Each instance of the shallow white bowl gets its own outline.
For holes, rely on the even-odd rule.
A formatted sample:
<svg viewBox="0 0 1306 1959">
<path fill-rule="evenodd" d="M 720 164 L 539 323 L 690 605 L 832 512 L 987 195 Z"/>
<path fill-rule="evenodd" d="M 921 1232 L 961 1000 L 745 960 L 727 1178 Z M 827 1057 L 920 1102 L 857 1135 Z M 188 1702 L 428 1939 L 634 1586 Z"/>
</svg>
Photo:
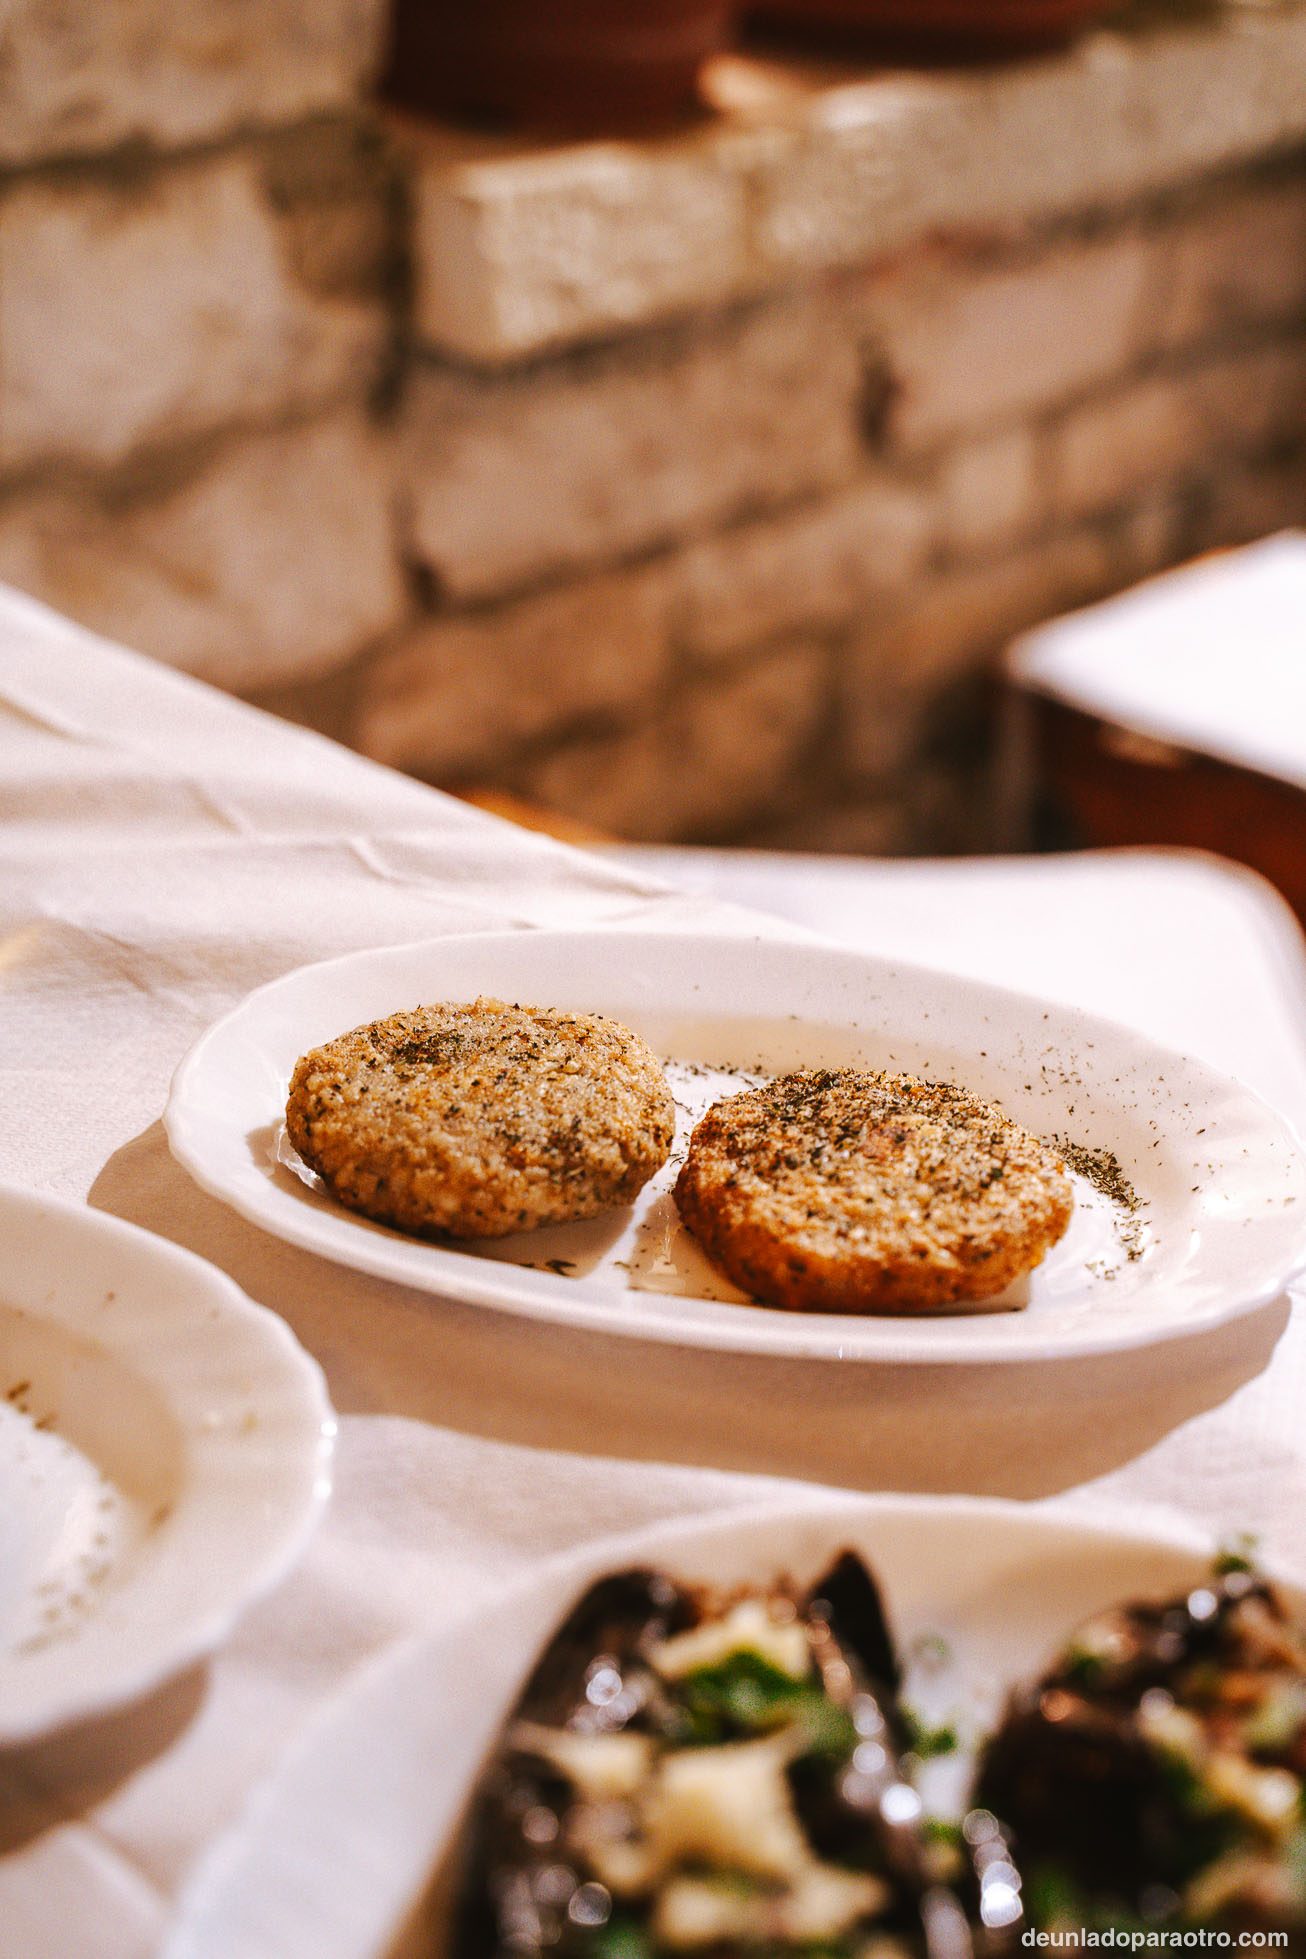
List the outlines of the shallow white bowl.
<svg viewBox="0 0 1306 1959">
<path fill-rule="evenodd" d="M 1241 1085 L 1114 1022 L 967 979 L 822 946 L 740 937 L 526 932 L 439 940 L 358 954 L 301 969 L 255 992 L 198 1040 L 176 1073 L 165 1120 L 172 1150 L 200 1184 L 264 1229 L 342 1264 L 437 1294 L 565 1325 L 723 1350 L 851 1362 L 1006 1362 L 1112 1352 L 1205 1330 L 1273 1301 L 1306 1262 L 1306 1167 L 1284 1122 Z M 794 1314 L 748 1303 L 710 1267 L 677 1221 L 669 1193 L 675 1158 L 632 1207 L 589 1222 L 459 1249 L 426 1243 L 364 1220 L 334 1204 L 287 1148 L 282 1121 L 289 1076 L 300 1053 L 360 1023 L 425 1002 L 484 995 L 611 1014 L 638 1030 L 663 1057 L 691 1065 L 673 1070 L 685 1134 L 707 1103 L 746 1077 L 800 1067 L 867 1065 L 955 1081 L 995 1101 L 1036 1132 L 1115 1154 L 1143 1205 L 1132 1219 L 1078 1177 L 1076 1212 L 1067 1235 L 1003 1303 L 1024 1309 L 897 1319 Z"/>
<path fill-rule="evenodd" d="M 137 1697 L 220 1645 L 240 1613 L 284 1574 L 298 1555 L 327 1497 L 335 1424 L 320 1371 L 280 1319 L 247 1299 L 229 1279 L 190 1253 L 103 1213 L 8 1187 L 0 1190 L 0 1745 L 25 1741 Z"/>
</svg>

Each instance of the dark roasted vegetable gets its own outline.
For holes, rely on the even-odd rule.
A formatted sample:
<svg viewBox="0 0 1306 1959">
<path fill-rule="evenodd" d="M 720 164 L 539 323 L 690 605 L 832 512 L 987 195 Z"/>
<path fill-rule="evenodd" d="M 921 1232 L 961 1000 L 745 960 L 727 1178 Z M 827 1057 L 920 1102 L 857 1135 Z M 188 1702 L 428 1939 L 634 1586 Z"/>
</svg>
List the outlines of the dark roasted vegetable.
<svg viewBox="0 0 1306 1959">
<path fill-rule="evenodd" d="M 1291 1952 L 1306 1952 L 1306 1824 L 1301 1781 L 1306 1765 L 1306 1650 L 1272 1590 L 1248 1571 L 1225 1570 L 1181 1599 L 1118 1608 L 1084 1627 L 1037 1685 L 1016 1695 L 980 1766 L 979 1797 L 1010 1825 L 1027 1874 L 1027 1907 L 1036 1926 L 1111 1924 L 1286 1932 Z"/>
<path fill-rule="evenodd" d="M 902 1762 L 910 1730 L 898 1703 L 899 1667 L 876 1587 L 860 1560 L 845 1554 L 807 1596 L 709 1600 L 648 1571 L 606 1578 L 582 1599 L 553 1638 L 527 1684 L 477 1796 L 467 1835 L 452 1959 L 663 1959 L 691 1951 L 710 1959 L 855 1959 L 872 1933 L 888 1959 L 969 1959 L 997 1948 L 972 1941 L 980 1894 L 973 1846 L 928 1827 Z"/>
</svg>

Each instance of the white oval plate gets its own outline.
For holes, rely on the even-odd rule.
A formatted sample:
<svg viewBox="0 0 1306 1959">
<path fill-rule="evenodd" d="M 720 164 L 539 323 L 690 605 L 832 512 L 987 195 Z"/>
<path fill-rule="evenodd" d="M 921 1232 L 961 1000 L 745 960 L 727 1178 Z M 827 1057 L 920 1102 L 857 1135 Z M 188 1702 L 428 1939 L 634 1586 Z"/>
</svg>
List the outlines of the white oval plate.
<svg viewBox="0 0 1306 1959">
<path fill-rule="evenodd" d="M 876 1573 L 907 1670 L 906 1697 L 930 1720 L 956 1720 L 965 1752 L 993 1725 L 1010 1687 L 1039 1670 L 1083 1618 L 1119 1601 L 1185 1589 L 1209 1571 L 1213 1545 L 1199 1533 L 1146 1533 L 1126 1524 L 1085 1524 L 1015 1503 L 959 1498 L 833 1498 L 824 1494 L 784 1507 L 671 1525 L 603 1542 L 547 1567 L 477 1611 L 382 1658 L 308 1730 L 227 1837 L 216 1843 L 186 1888 L 165 1959 L 374 1959 L 394 1951 L 430 1959 L 441 1950 L 422 1900 L 451 1840 L 483 1760 L 532 1662 L 571 1602 L 602 1573 L 651 1563 L 692 1582 L 764 1583 L 782 1574 L 812 1582 L 843 1547 L 858 1549 Z M 959 1801 L 965 1782 L 966 1753 L 949 1767 L 955 1788 L 935 1796 Z M 1299 1590 L 1287 1590 L 1298 1611 L 1305 1603 Z"/>
<path fill-rule="evenodd" d="M 296 1559 L 326 1499 L 335 1426 L 320 1370 L 283 1324 L 204 1260 L 95 1210 L 0 1186 L 0 1745 L 25 1741 L 135 1698 L 216 1648 L 241 1611 L 272 1586 Z"/>
<path fill-rule="evenodd" d="M 165 1120 L 173 1152 L 203 1187 L 273 1234 L 346 1265 L 436 1294 L 567 1325 L 720 1350 L 861 1362 L 1006 1362 L 1111 1352 L 1200 1331 L 1273 1301 L 1306 1261 L 1306 1167 L 1283 1121 L 1242 1086 L 1113 1022 L 969 980 L 827 947 L 764 939 L 527 932 L 440 940 L 357 954 L 299 970 L 258 990 L 198 1040 L 176 1073 Z M 789 1313 L 748 1303 L 709 1266 L 678 1222 L 668 1190 L 688 1129 L 711 1100 L 758 1073 L 852 1063 L 954 1080 L 995 1101 L 1036 1132 L 1115 1153 L 1145 1207 L 1128 1217 L 1080 1178 L 1070 1231 L 1007 1303 L 1025 1309 L 928 1317 L 858 1318 Z M 300 1053 L 356 1025 L 420 1003 L 480 995 L 614 1014 L 678 1064 L 671 1074 L 682 1109 L 677 1151 L 630 1211 L 462 1250 L 436 1246 L 361 1219 L 333 1203 L 287 1147 L 282 1121 L 289 1076 Z"/>
</svg>

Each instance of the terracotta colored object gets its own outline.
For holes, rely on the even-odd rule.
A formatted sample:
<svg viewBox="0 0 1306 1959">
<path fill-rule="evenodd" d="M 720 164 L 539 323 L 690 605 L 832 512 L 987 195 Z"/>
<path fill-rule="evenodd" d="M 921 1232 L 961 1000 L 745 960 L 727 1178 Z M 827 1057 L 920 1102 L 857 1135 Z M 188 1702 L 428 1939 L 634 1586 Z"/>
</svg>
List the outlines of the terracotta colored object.
<svg viewBox="0 0 1306 1959">
<path fill-rule="evenodd" d="M 384 89 L 392 99 L 417 110 L 473 115 L 560 132 L 619 134 L 666 125 L 693 111 L 703 62 L 727 42 L 737 0 L 543 0 L 397 0 L 392 48 Z"/>
<path fill-rule="evenodd" d="M 1176 846 L 1213 852 L 1245 863 L 1270 880 L 1306 924 L 1306 795 L 1292 785 L 1205 755 L 1148 740 L 1055 701 L 1034 697 L 1030 703 L 1041 841 L 1063 847 Z"/>
<path fill-rule="evenodd" d="M 1112 10 L 1117 0 L 759 0 L 753 15 L 760 23 L 795 33 L 886 52 L 940 60 L 1016 52 L 1059 45 Z"/>
</svg>

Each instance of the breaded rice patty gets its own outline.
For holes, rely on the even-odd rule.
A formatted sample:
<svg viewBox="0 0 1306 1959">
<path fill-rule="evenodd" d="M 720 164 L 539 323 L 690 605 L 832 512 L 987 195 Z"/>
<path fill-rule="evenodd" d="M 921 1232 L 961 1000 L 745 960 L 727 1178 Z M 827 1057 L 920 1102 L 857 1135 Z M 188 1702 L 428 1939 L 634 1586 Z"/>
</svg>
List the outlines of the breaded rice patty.
<svg viewBox="0 0 1306 1959">
<path fill-rule="evenodd" d="M 673 1194 L 681 1217 L 714 1262 L 738 1285 L 761 1301 L 790 1309 L 843 1313 L 926 1311 L 990 1298 L 1038 1263 L 1066 1229 L 1074 1202 L 1070 1181 L 1056 1153 L 995 1107 L 953 1086 L 897 1075 L 849 1070 L 795 1073 L 714 1104 L 696 1128 Z"/>
<path fill-rule="evenodd" d="M 285 1117 L 293 1146 L 341 1204 L 411 1232 L 478 1239 L 585 1218 L 630 1201 L 667 1157 L 674 1131 L 675 1107 L 659 1063 L 643 1041 L 615 1020 L 481 999 L 469 1004 L 440 1004 L 402 1012 L 345 1034 L 300 1058 L 292 1078 Z"/>
</svg>

